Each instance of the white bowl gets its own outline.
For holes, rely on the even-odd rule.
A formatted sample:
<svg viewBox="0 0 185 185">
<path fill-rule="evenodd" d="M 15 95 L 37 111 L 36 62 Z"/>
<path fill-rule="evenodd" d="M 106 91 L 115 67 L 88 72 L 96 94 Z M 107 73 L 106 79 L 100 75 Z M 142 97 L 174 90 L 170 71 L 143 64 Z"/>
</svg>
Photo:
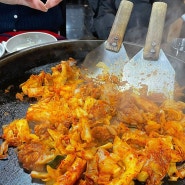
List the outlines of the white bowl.
<svg viewBox="0 0 185 185">
<path fill-rule="evenodd" d="M 34 46 L 46 43 L 57 41 L 56 37 L 50 34 L 41 32 L 27 32 L 25 33 L 19 34 L 10 38 L 6 43 L 4 43 L 6 50 L 8 53 L 12 53 L 19 50 Z"/>
<path fill-rule="evenodd" d="M 5 53 L 5 49 L 4 45 L 0 43 L 0 56 L 1 58 L 4 54 Z"/>
</svg>

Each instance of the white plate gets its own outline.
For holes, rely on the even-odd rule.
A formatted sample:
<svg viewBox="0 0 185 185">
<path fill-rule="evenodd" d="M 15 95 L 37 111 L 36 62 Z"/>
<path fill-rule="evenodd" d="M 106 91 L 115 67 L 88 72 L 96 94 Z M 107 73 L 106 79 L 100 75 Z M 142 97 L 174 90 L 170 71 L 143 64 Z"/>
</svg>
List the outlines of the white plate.
<svg viewBox="0 0 185 185">
<path fill-rule="evenodd" d="M 50 34 L 41 32 L 27 32 L 25 33 L 19 34 L 10 38 L 6 43 L 4 43 L 6 50 L 8 53 L 12 53 L 19 50 L 34 46 L 41 44 L 52 42 L 53 42 L 57 41 L 56 37 Z"/>
<path fill-rule="evenodd" d="M 4 48 L 3 44 L 0 43 L 0 57 L 2 57 L 4 55 L 5 51 L 5 46 Z"/>
</svg>

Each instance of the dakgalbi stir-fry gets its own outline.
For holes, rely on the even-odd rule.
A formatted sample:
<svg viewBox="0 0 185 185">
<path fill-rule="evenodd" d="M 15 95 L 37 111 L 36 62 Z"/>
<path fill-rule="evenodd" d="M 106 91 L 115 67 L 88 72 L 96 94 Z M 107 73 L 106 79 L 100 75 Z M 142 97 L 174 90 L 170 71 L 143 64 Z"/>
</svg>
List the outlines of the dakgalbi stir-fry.
<svg viewBox="0 0 185 185">
<path fill-rule="evenodd" d="M 184 112 L 185 106 L 184 102 L 172 100 L 166 100 L 161 103 L 156 103 L 141 95 L 134 94 L 130 89 L 123 92 L 118 89 L 119 85 L 123 85 L 117 79 L 106 74 L 101 76 L 99 80 L 89 78 L 84 74 L 81 73 L 81 69 L 75 65 L 75 60 L 71 58 L 67 61 L 63 61 L 59 64 L 51 68 L 52 72 L 48 73 L 42 71 L 38 74 L 31 75 L 29 79 L 20 85 L 22 92 L 17 93 L 17 98 L 24 102 L 27 97 L 35 100 L 29 107 L 24 118 L 15 120 L 3 126 L 3 142 L 0 148 L 0 158 L 3 159 L 7 158 L 8 152 L 8 147 L 16 147 L 18 158 L 24 169 L 30 171 L 31 177 L 40 179 L 49 185 L 133 185 L 135 181 L 145 182 L 146 185 L 161 185 L 165 176 L 171 181 L 176 181 L 185 177 L 185 168 L 183 164 L 185 160 L 185 116 Z"/>
</svg>

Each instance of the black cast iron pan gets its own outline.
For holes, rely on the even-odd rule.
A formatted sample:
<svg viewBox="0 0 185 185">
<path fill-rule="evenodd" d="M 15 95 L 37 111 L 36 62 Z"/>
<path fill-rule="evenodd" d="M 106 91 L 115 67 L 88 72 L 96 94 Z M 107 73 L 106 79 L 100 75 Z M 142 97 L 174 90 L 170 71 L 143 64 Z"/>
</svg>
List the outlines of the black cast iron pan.
<svg viewBox="0 0 185 185">
<path fill-rule="evenodd" d="M 83 60 L 87 53 L 100 45 L 104 41 L 90 40 L 75 40 L 71 41 L 60 41 L 53 43 L 43 45 L 33 48 L 23 50 L 6 56 L 0 59 L 0 128 L 1 128 L 3 124 L 6 124 L 14 120 L 14 119 L 24 117 L 26 111 L 29 104 L 29 102 L 21 102 L 15 99 L 15 93 L 20 90 L 18 87 L 20 83 L 24 82 L 31 74 L 40 72 L 40 70 L 50 71 L 50 68 L 58 63 L 62 60 L 66 60 L 70 57 L 74 58 L 78 61 L 79 65 Z M 13 148 L 9 148 L 9 156 L 7 160 L 0 160 L 0 185 L 38 185 L 43 183 L 36 180 L 32 180 L 28 173 L 23 170 L 18 162 L 16 155 L 16 152 Z M 176 79 L 183 87 L 185 84 L 185 64 L 182 58 L 178 59 L 168 54 L 167 56 L 174 68 L 176 72 Z M 142 47 L 131 43 L 123 43 L 126 49 L 129 57 L 133 57 Z M 185 179 L 177 182 L 169 182 L 165 180 L 164 185 L 185 185 Z M 4 90 L 12 84 L 10 93 L 4 93 Z M 137 185 L 141 184 L 136 182 Z M 0 130 L 1 134 L 2 130 Z"/>
</svg>

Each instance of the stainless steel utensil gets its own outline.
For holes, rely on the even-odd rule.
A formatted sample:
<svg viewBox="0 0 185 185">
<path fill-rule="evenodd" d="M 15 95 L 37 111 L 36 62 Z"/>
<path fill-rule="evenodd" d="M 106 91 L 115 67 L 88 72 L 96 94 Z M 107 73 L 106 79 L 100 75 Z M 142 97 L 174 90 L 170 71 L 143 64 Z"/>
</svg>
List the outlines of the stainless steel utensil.
<svg viewBox="0 0 185 185">
<path fill-rule="evenodd" d="M 110 72 L 108 73 L 113 74 L 117 76 L 121 76 L 124 64 L 128 61 L 128 56 L 126 52 L 125 48 L 122 43 L 126 29 L 131 13 L 133 7 L 133 3 L 129 1 L 123 0 L 120 4 L 109 36 L 107 40 L 98 47 L 93 50 L 89 53 L 87 55 L 83 63 L 83 67 L 88 75 L 92 77 L 96 77 L 100 74 L 102 74 L 105 68 Z M 101 61 L 104 67 L 97 67 L 97 64 L 100 64 Z"/>
<path fill-rule="evenodd" d="M 159 96 L 163 99 L 171 99 L 173 98 L 175 78 L 175 72 L 168 59 L 165 55 L 163 51 L 160 47 L 162 38 L 165 19 L 167 8 L 167 4 L 162 2 L 155 2 L 153 5 L 150 20 L 148 31 L 144 48 L 135 55 L 124 67 L 124 80 L 128 81 L 128 86 L 134 88 L 139 94 L 139 90 L 143 87 L 147 87 L 147 96 L 154 97 Z"/>
</svg>

